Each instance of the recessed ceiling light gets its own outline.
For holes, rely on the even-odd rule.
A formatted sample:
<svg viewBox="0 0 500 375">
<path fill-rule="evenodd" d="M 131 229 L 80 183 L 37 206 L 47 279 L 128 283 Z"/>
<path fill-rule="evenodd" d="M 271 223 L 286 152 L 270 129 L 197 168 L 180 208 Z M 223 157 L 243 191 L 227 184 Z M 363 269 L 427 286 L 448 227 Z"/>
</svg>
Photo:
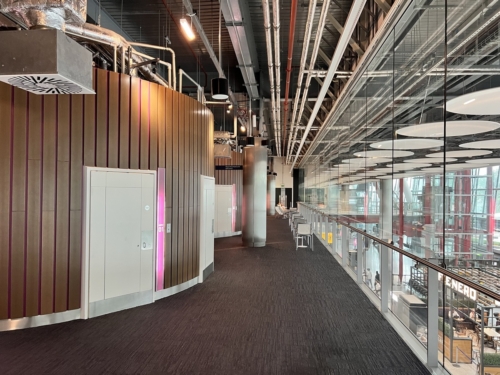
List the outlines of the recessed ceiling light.
<svg viewBox="0 0 500 375">
<path fill-rule="evenodd" d="M 466 120 L 464 121 L 446 121 L 446 136 L 462 136 L 482 133 L 495 130 L 500 128 L 500 124 L 495 122 L 483 121 Z M 444 122 L 434 122 L 432 123 L 427 123 L 409 126 L 402 128 L 396 131 L 397 134 L 412 137 L 424 137 L 437 138 L 444 137 Z"/>
<path fill-rule="evenodd" d="M 476 115 L 500 115 L 499 96 L 500 98 L 500 87 L 489 89 L 474 92 L 459 96 L 451 100 L 446 103 L 446 111 L 454 113 Z"/>
<path fill-rule="evenodd" d="M 465 143 L 458 146 L 464 148 L 485 149 L 496 149 L 500 148 L 500 139 L 493 139 L 491 140 L 486 140 L 473 142 Z"/>
<path fill-rule="evenodd" d="M 500 165 L 500 158 L 482 158 L 484 159 L 479 159 L 467 160 L 466 163 L 477 164 L 485 164 L 496 165 Z"/>
<path fill-rule="evenodd" d="M 440 140 L 426 139 L 413 138 L 411 139 L 400 139 L 390 140 L 374 143 L 369 146 L 373 148 L 391 150 L 403 150 L 420 149 L 435 148 L 443 146 L 444 142 Z"/>
<path fill-rule="evenodd" d="M 368 151 L 363 151 L 354 153 L 354 156 L 358 157 L 375 158 L 389 158 L 406 157 L 414 155 L 414 153 L 410 151 L 390 150 L 377 150 L 373 151 L 372 150 Z"/>
<path fill-rule="evenodd" d="M 447 151 L 446 153 L 446 157 L 458 158 L 463 157 L 471 157 L 478 156 L 487 155 L 492 153 L 492 151 L 486 150 L 461 150 L 457 151 Z M 443 151 L 438 153 L 434 153 L 426 155 L 426 157 L 435 158 L 439 158 L 444 159 L 444 155 Z"/>
<path fill-rule="evenodd" d="M 445 161 L 443 159 L 433 158 L 420 158 L 414 159 L 404 160 L 405 163 L 431 163 L 433 164 L 445 162 L 454 162 L 458 160 L 455 158 L 449 158 L 447 157 Z"/>
</svg>

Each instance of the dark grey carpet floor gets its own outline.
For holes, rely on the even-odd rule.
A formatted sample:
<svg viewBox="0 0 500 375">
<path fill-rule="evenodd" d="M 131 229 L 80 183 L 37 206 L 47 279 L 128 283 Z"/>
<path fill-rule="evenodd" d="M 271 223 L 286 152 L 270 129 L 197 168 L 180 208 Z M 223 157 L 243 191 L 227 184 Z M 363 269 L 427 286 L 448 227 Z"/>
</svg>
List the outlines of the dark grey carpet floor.
<svg viewBox="0 0 500 375">
<path fill-rule="evenodd" d="M 0 333 L 0 374 L 286 374 L 307 374 L 408 375 L 429 373 L 328 252 L 316 241 L 316 252 L 303 249 L 296 252 L 286 220 L 268 219 L 268 246 L 258 249 L 243 249 L 240 238 L 216 239 L 215 272 L 204 283 L 184 292 L 149 305 L 93 319 L 25 330 Z"/>
</svg>

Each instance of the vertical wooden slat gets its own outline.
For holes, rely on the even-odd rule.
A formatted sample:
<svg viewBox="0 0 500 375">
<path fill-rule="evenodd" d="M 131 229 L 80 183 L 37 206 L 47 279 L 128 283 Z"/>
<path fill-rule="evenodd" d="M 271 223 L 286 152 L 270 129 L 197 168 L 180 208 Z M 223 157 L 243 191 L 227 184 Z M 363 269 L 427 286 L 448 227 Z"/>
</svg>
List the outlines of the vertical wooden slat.
<svg viewBox="0 0 500 375">
<path fill-rule="evenodd" d="M 10 143 L 11 137 L 11 128 L 9 120 L 0 127 L 0 319 L 5 319 L 9 317 L 8 304 L 9 250 L 10 192 L 10 159 L 11 147 Z M 0 118 L 5 119 L 11 119 L 11 107 L 13 87 L 0 82 Z"/>
<path fill-rule="evenodd" d="M 119 127 L 120 125 L 119 114 L 120 95 L 119 86 L 120 75 L 117 73 L 109 72 L 108 80 L 109 78 L 108 95 L 109 100 L 108 117 L 108 129 L 107 164 L 109 168 L 118 168 L 119 164 L 118 162 L 119 158 Z"/>
<path fill-rule="evenodd" d="M 171 281 L 172 273 L 172 232 L 168 233 L 165 230 L 165 246 L 164 255 L 165 253 L 164 260 L 164 288 L 168 288 L 172 286 L 172 279 Z M 172 208 L 165 208 L 165 223 L 172 223 Z"/>
<path fill-rule="evenodd" d="M 27 92 L 19 89 L 14 89 L 14 111 L 13 115 L 12 142 L 11 183 L 12 188 L 11 195 L 12 212 L 11 221 L 11 242 L 10 279 L 11 288 L 10 292 L 11 300 L 10 318 L 19 318 L 23 316 L 24 312 L 24 303 L 25 279 L 24 275 L 25 229 L 25 202 L 27 150 L 26 140 L 27 134 Z"/>
<path fill-rule="evenodd" d="M 54 283 L 55 313 L 67 310 L 67 298 L 68 276 L 69 215 L 70 207 L 69 197 L 70 193 L 70 100 L 69 95 L 59 95 L 58 100 L 57 139 L 57 176 L 56 217 L 55 246 L 55 278 Z"/>
<path fill-rule="evenodd" d="M 186 113 L 185 115 L 186 96 L 179 93 L 179 120 L 177 124 L 173 123 L 174 129 L 176 125 L 179 129 L 179 153 L 178 164 L 179 171 L 178 180 L 179 184 L 177 198 L 179 205 L 178 232 L 178 262 L 177 266 L 178 272 L 178 282 L 179 284 L 185 281 L 184 276 L 185 247 L 184 238 L 185 227 L 184 220 L 184 208 L 185 180 L 184 181 L 185 172 L 184 167 L 185 163 L 184 146 Z"/>
<path fill-rule="evenodd" d="M 57 101 L 57 96 L 45 96 L 44 99 L 43 142 L 42 173 L 42 223 L 41 266 L 41 295 L 40 314 L 47 314 L 53 312 L 54 293 L 53 289 L 54 283 L 55 217 L 56 201 L 56 197 L 57 193 L 56 188 L 56 168 L 57 164 L 56 157 L 57 147 L 56 149 L 57 137 L 56 131 Z"/>
<path fill-rule="evenodd" d="M 150 132 L 150 82 L 141 80 L 141 93 L 140 104 L 141 108 L 140 111 L 140 168 L 145 170 L 149 169 L 150 144 L 149 140 Z"/>
<path fill-rule="evenodd" d="M 30 94 L 29 96 L 28 153 L 27 194 L 27 228 L 26 237 L 27 241 L 26 262 L 26 281 L 25 308 L 26 316 L 33 316 L 38 315 L 39 266 L 40 226 L 41 204 L 40 194 L 41 184 L 41 124 L 42 120 L 41 115 L 41 110 L 42 96 Z"/>
<path fill-rule="evenodd" d="M 96 167 L 107 167 L 108 124 L 107 125 L 108 115 L 108 71 L 99 69 L 97 71 L 97 101 L 96 124 Z"/>
<path fill-rule="evenodd" d="M 172 203 L 172 246 L 172 285 L 178 285 L 178 265 L 179 259 L 183 259 L 179 255 L 178 251 L 179 237 L 179 201 L 178 197 L 179 185 L 179 164 L 178 166 L 179 154 L 178 150 L 179 142 L 179 110 L 180 112 L 179 98 L 181 95 L 176 92 L 172 92 Z"/>
<path fill-rule="evenodd" d="M 126 75 L 120 75 L 119 89 L 120 103 L 119 130 L 119 168 L 129 168 L 130 148 L 130 129 L 131 101 L 130 103 L 131 95 L 131 82 L 132 78 Z"/>
<path fill-rule="evenodd" d="M 80 275 L 81 259 L 81 212 L 83 183 L 82 178 L 83 173 L 82 158 L 83 145 L 81 141 L 82 140 L 83 130 L 82 116 L 84 95 L 75 95 L 72 97 L 71 118 L 71 141 L 70 149 L 71 153 L 70 174 L 70 183 L 71 187 L 70 194 L 70 207 L 69 248 L 68 292 L 68 309 L 72 310 L 80 307 L 80 297 L 81 279 Z"/>
<path fill-rule="evenodd" d="M 165 168 L 166 162 L 166 141 L 165 136 L 166 132 L 165 111 L 165 102 L 166 88 L 162 86 L 158 87 L 157 102 L 157 129 L 158 151 L 158 168 Z"/>
<path fill-rule="evenodd" d="M 159 130 L 158 117 L 158 94 L 159 86 L 155 84 L 150 84 L 150 98 L 149 102 L 150 108 L 150 116 L 149 123 L 150 121 L 149 140 L 150 138 L 149 145 L 150 143 L 149 150 L 150 150 L 149 155 L 149 170 L 156 170 L 158 167 L 158 141 L 159 137 L 158 134 Z"/>
<path fill-rule="evenodd" d="M 165 122 L 166 162 L 165 160 L 166 168 L 166 207 L 172 207 L 172 185 L 173 183 L 172 172 L 175 167 L 174 165 L 173 156 L 174 147 L 173 142 L 173 112 L 174 114 L 173 105 L 173 95 L 174 97 L 172 90 L 167 89 L 165 99 Z M 174 116 L 179 116 L 176 112 Z"/>
<path fill-rule="evenodd" d="M 84 140 L 83 138 L 84 146 L 83 150 L 84 154 L 84 166 L 95 166 L 95 122 L 96 106 L 95 99 L 94 95 L 84 95 Z"/>
<path fill-rule="evenodd" d="M 172 128 L 172 104 L 172 90 L 166 88 L 164 105 L 160 105 L 160 107 L 164 108 L 165 124 L 165 166 L 166 170 L 165 177 L 165 185 L 166 223 L 170 223 L 172 229 L 172 220 L 173 216 L 172 201 L 173 172 L 172 153 L 172 141 L 173 137 Z M 172 232 L 166 235 L 165 244 L 165 274 L 164 276 L 165 288 L 172 286 L 172 262 L 173 250 L 172 237 L 173 239 Z"/>
<path fill-rule="evenodd" d="M 141 80 L 132 76 L 131 81 L 130 118 L 129 141 L 129 168 L 134 169 L 139 169 L 139 149 L 140 135 L 141 95 Z"/>
</svg>

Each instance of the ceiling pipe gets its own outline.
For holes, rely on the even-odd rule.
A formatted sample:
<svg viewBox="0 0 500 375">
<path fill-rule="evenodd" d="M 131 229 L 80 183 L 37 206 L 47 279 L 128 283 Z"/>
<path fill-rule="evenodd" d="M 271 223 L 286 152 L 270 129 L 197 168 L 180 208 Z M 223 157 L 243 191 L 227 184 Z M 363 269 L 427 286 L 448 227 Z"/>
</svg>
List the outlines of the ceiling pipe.
<svg viewBox="0 0 500 375">
<path fill-rule="evenodd" d="M 288 102 L 289 98 L 290 82 L 292 67 L 292 62 L 294 42 L 295 27 L 296 19 L 298 4 L 298 0 L 292 0 L 291 6 L 290 17 L 289 37 L 288 44 L 288 52 L 286 74 L 285 100 L 284 103 L 283 128 L 283 143 L 282 147 L 284 151 L 286 147 L 287 124 L 288 120 Z"/>
<path fill-rule="evenodd" d="M 271 95 L 271 118 L 272 126 L 275 138 L 277 133 L 276 124 L 276 105 L 275 86 L 274 79 L 272 46 L 271 35 L 270 13 L 268 0 L 262 0 L 262 4 L 264 17 L 264 24 L 266 41 L 267 59 L 268 61 L 269 79 Z M 280 149 L 280 144 L 277 142 L 275 142 L 278 156 L 282 155 L 281 154 Z"/>
<path fill-rule="evenodd" d="M 299 99 L 301 95 L 301 90 L 305 67 L 309 46 L 309 42 L 311 38 L 312 29 L 313 23 L 316 7 L 316 0 L 312 0 L 309 4 L 308 15 L 304 37 L 304 41 L 303 46 L 301 57 L 298 81 L 295 98 L 292 109 L 292 118 L 290 123 L 291 127 L 288 143 L 287 149 L 286 160 L 288 163 L 292 149 L 292 139 L 293 135 L 292 133 L 296 132 L 295 125 L 295 121 Z"/>
<path fill-rule="evenodd" d="M 281 80 L 280 71 L 281 73 L 280 48 L 280 21 L 279 4 L 279 0 L 273 0 L 273 14 L 274 36 L 274 40 L 275 64 L 274 63 L 275 70 L 275 93 L 276 97 L 275 106 L 276 113 L 275 117 L 276 125 L 276 132 L 275 134 L 276 144 L 279 145 L 280 154 L 277 156 L 281 156 L 282 143 L 281 140 L 282 135 L 281 124 L 281 91 L 280 86 Z"/>
<path fill-rule="evenodd" d="M 291 173 L 295 165 L 306 140 L 313 123 L 314 123 L 316 115 L 320 109 L 322 100 L 324 99 L 338 67 L 347 46 L 365 5 L 366 0 L 354 0 L 352 5 L 344 27 L 344 31 L 341 35 L 332 58 L 332 62 L 329 67 L 327 75 L 325 78 L 324 83 L 318 95 L 318 101 L 316 102 L 301 141 L 290 170 Z"/>
<path fill-rule="evenodd" d="M 321 13 L 319 18 L 317 31 L 309 65 L 309 69 L 313 71 L 319 51 L 322 38 L 323 30 L 324 30 L 328 14 L 330 2 L 328 1 L 324 1 L 322 7 Z M 307 74 L 306 82 L 302 99 L 307 97 L 310 84 L 311 80 L 314 77 L 310 74 Z M 304 111 L 305 104 L 305 100 L 302 100 L 300 107 L 299 114 L 296 119 L 296 123 L 293 125 L 299 125 L 301 119 Z M 295 129 L 292 144 L 293 144 L 297 137 L 298 132 L 296 127 Z M 290 155 L 289 160 L 292 159 Z M 316 117 L 314 115 L 312 118 Z"/>
</svg>

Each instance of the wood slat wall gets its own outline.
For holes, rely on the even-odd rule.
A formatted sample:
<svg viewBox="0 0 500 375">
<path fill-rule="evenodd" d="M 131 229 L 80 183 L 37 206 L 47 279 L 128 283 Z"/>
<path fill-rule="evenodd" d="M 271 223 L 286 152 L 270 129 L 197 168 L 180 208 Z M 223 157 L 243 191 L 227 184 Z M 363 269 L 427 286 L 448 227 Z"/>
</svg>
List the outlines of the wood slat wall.
<svg viewBox="0 0 500 375">
<path fill-rule="evenodd" d="M 198 276 L 199 232 L 199 174 L 213 176 L 213 116 L 207 108 L 193 99 L 161 86 L 129 76 L 102 70 L 94 70 L 94 87 L 96 95 L 74 95 L 40 96 L 0 83 L 0 319 L 11 319 L 76 309 L 80 307 L 82 188 L 83 166 L 141 169 L 166 168 L 166 223 L 172 223 L 171 234 L 165 234 L 165 288 L 174 286 Z"/>
<path fill-rule="evenodd" d="M 243 189 L 243 170 L 229 170 L 225 171 L 221 170 L 215 170 L 215 183 L 219 185 L 236 185 L 236 203 L 237 207 L 236 214 L 235 231 L 242 231 L 242 222 L 241 217 Z M 233 151 L 231 154 L 231 159 L 220 158 L 216 158 L 215 161 L 216 165 L 243 165 L 243 153 L 237 153 Z"/>
</svg>

